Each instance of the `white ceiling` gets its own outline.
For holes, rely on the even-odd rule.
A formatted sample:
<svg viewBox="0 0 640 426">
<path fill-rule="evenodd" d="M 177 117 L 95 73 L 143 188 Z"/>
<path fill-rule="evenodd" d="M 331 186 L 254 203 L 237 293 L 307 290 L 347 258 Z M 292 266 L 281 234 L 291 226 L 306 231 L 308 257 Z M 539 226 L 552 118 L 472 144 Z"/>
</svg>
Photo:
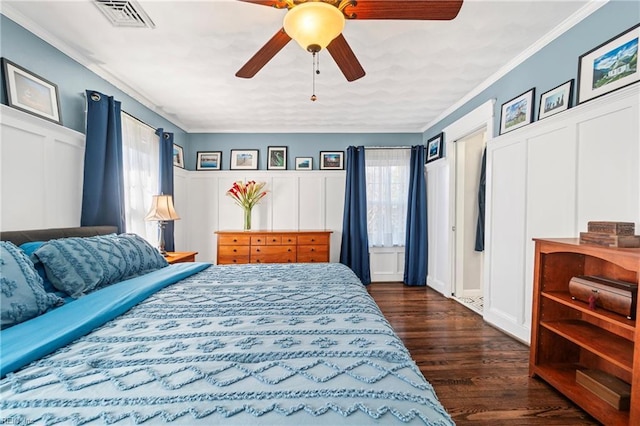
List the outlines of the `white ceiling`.
<svg viewBox="0 0 640 426">
<path fill-rule="evenodd" d="M 557 27 L 564 28 L 589 9 L 588 0 L 515 0 L 507 1 L 465 0 L 458 17 L 451 21 L 348 21 L 343 33 L 367 74 L 355 82 L 347 82 L 329 55 L 321 51 L 319 75 L 316 82 L 317 101 L 312 103 L 312 57 L 292 41 L 252 79 L 235 78 L 236 71 L 281 28 L 285 11 L 232 0 L 186 1 L 138 0 L 156 25 L 155 29 L 113 27 L 90 0 L 61 1 L 57 0 L 33 1 L 2 0 L 4 13 L 188 132 L 422 132 L 437 119 L 522 58 L 520 54 Z"/>
</svg>

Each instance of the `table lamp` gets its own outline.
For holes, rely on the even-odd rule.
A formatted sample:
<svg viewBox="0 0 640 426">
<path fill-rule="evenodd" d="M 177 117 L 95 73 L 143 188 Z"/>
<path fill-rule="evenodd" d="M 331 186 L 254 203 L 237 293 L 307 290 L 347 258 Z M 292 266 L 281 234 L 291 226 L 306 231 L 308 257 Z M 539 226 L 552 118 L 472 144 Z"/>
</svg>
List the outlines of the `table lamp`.
<svg viewBox="0 0 640 426">
<path fill-rule="evenodd" d="M 158 221 L 158 223 L 160 234 L 159 245 L 158 249 L 163 256 L 167 255 L 165 248 L 164 232 L 166 224 L 170 221 L 179 220 L 180 218 L 174 209 L 172 197 L 171 195 L 154 195 L 153 198 L 151 207 L 145 218 L 145 221 Z"/>
</svg>

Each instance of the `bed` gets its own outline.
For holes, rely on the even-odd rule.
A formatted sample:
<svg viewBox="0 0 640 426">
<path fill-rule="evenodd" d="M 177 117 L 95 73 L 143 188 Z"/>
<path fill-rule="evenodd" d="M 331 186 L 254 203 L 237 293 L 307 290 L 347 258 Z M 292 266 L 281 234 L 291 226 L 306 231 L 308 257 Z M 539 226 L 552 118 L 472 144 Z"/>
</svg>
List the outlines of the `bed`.
<svg viewBox="0 0 640 426">
<path fill-rule="evenodd" d="M 288 425 L 454 424 L 406 349 L 354 273 L 342 264 L 289 264 L 217 266 L 199 262 L 168 265 L 88 292 L 77 298 L 64 298 L 65 303 L 1 331 L 0 422 L 15 424 L 119 424 Z M 1 239 L 23 244 L 35 239 L 60 238 L 60 233 L 16 234 L 4 232 Z M 65 231 L 64 237 L 93 235 L 113 232 L 107 229 L 88 231 L 84 228 Z"/>
</svg>

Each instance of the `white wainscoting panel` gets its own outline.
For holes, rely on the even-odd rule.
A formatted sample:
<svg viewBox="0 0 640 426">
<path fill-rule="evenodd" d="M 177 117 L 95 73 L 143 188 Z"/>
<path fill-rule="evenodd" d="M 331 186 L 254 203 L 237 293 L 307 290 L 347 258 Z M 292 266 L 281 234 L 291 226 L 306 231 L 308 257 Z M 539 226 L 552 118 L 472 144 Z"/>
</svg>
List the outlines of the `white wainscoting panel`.
<svg viewBox="0 0 640 426">
<path fill-rule="evenodd" d="M 79 226 L 81 211 L 85 136 L 81 133 L 6 106 L 0 104 L 0 229 L 7 231 L 12 230 Z"/>
<path fill-rule="evenodd" d="M 640 113 L 639 108 L 640 88 L 637 84 L 609 94 L 491 140 L 488 145 L 487 158 L 487 188 L 485 280 L 485 320 L 524 342 L 530 342 L 534 252 L 534 238 L 579 237 L 580 231 L 587 231 L 587 221 L 605 220 L 634 222 L 640 230 L 640 173 L 638 165 L 640 158 Z"/>
<path fill-rule="evenodd" d="M 370 269 L 372 282 L 399 282 L 403 281 L 404 275 L 404 265 L 405 247 L 372 247 L 370 250 Z"/>
<path fill-rule="evenodd" d="M 252 220 L 252 229 L 278 230 L 327 229 L 333 231 L 331 242 L 331 261 L 335 262 L 339 261 L 344 197 L 345 172 L 299 171 L 205 171 L 187 171 L 178 168 L 175 173 L 184 176 L 184 184 L 176 184 L 175 189 L 176 209 L 184 220 L 176 222 L 176 251 L 198 251 L 197 260 L 215 262 L 217 257 L 217 243 L 215 232 L 219 230 L 239 230 L 243 228 L 243 212 L 226 193 L 235 181 L 255 180 L 268 182 L 265 188 L 269 194 L 253 209 Z"/>
</svg>

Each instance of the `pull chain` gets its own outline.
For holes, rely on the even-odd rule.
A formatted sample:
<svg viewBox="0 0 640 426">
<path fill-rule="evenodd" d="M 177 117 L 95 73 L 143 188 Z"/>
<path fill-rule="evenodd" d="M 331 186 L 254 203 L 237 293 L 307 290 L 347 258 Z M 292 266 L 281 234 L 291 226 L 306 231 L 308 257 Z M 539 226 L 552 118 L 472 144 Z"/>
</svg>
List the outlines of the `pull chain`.
<svg viewBox="0 0 640 426">
<path fill-rule="evenodd" d="M 312 52 L 313 57 L 312 62 L 312 74 L 313 72 L 312 79 L 312 95 L 310 99 L 311 101 L 315 101 L 317 100 L 317 96 L 315 94 L 315 84 L 316 74 L 320 74 L 319 65 L 319 55 L 315 54 L 318 52 L 313 51 L 315 52 Z"/>
</svg>

